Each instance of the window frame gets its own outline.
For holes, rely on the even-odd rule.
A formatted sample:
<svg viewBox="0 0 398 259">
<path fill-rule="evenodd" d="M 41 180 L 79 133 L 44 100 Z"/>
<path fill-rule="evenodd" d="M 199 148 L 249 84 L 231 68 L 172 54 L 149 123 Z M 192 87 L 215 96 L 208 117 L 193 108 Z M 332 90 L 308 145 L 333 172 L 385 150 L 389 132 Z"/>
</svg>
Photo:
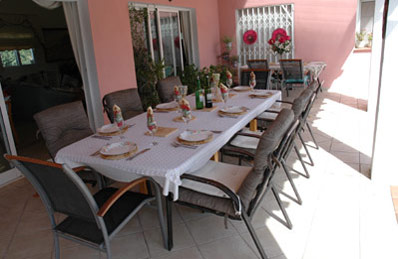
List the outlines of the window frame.
<svg viewBox="0 0 398 259">
<path fill-rule="evenodd" d="M 192 57 L 190 61 L 189 59 L 189 64 L 193 64 L 197 67 L 200 67 L 199 56 L 198 38 L 197 34 L 196 11 L 194 8 L 190 8 L 174 6 L 160 5 L 150 4 L 135 2 L 128 2 L 129 8 L 146 8 L 148 13 L 148 17 L 150 17 L 150 12 L 156 12 L 157 25 L 161 24 L 160 23 L 160 19 L 159 12 L 168 12 L 177 13 L 178 17 L 179 38 L 181 47 L 181 39 L 182 37 L 180 19 L 180 11 L 185 11 L 189 12 L 190 19 L 189 23 L 190 31 L 190 40 L 192 44 Z M 156 26 L 159 40 L 158 43 L 160 58 L 163 59 L 164 57 L 164 53 L 162 41 L 162 34 L 159 26 Z M 152 34 L 151 30 L 148 30 L 149 44 L 150 51 L 149 53 L 152 59 L 155 60 L 154 57 L 155 54 L 153 48 L 152 38 Z M 182 69 L 184 69 L 184 62 L 182 57 L 183 53 L 182 47 L 180 49 L 180 53 L 181 59 Z M 151 23 L 150 19 L 147 19 L 147 28 L 151 28 Z M 174 68 L 175 75 L 177 71 Z M 175 58 L 175 55 L 172 57 Z"/>
</svg>

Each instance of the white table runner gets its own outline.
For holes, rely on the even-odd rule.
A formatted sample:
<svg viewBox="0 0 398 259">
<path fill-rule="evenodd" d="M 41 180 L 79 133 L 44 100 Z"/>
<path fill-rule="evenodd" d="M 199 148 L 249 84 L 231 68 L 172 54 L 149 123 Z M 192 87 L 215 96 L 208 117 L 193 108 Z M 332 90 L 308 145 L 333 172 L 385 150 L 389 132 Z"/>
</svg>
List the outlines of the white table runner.
<svg viewBox="0 0 398 259">
<path fill-rule="evenodd" d="M 270 91 L 274 95 L 267 99 L 249 98 L 250 92 L 240 92 L 230 91 L 236 95 L 228 100 L 228 105 L 239 105 L 249 108 L 247 113 L 236 118 L 219 117 L 217 111 L 225 104 L 221 103 L 214 103 L 218 108 L 211 112 L 195 111 L 191 113 L 197 118 L 187 124 L 171 120 L 181 114 L 176 112 L 162 113 L 154 113 L 158 126 L 178 128 L 176 132 L 166 138 L 160 137 L 154 137 L 158 144 L 154 146 L 148 151 L 130 161 L 125 159 L 117 160 L 105 160 L 98 156 L 89 156 L 106 144 L 121 141 L 128 140 L 137 143 L 139 150 L 149 147 L 153 137 L 144 135 L 147 131 L 146 124 L 146 112 L 126 121 L 127 124 L 136 124 L 123 134 L 124 138 L 119 136 L 113 136 L 110 141 L 90 137 L 83 139 L 60 150 L 57 154 L 55 159 L 57 163 L 65 163 L 72 167 L 87 165 L 106 176 L 117 181 L 128 182 L 142 176 L 151 176 L 163 187 L 163 194 L 167 196 L 170 191 L 174 194 L 174 199 L 178 200 L 178 188 L 181 183 L 180 176 L 185 173 L 194 171 L 200 168 L 237 132 L 261 113 L 272 106 L 276 100 L 282 99 L 280 91 Z M 222 134 L 214 134 L 211 142 L 201 145 L 195 149 L 180 147 L 176 148 L 172 146 L 177 136 L 187 128 L 195 130 L 221 130 Z M 186 97 L 194 108 L 194 96 Z"/>
</svg>

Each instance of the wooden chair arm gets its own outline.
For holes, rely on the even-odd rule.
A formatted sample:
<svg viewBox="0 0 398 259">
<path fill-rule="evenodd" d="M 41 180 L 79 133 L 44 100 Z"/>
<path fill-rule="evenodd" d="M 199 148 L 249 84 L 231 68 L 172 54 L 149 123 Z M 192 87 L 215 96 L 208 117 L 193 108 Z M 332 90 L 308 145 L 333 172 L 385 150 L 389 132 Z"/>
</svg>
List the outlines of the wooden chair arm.
<svg viewBox="0 0 398 259">
<path fill-rule="evenodd" d="M 137 179 L 127 184 L 116 192 L 102 205 L 97 214 L 98 216 L 103 217 L 108 211 L 113 204 L 124 194 L 128 191 L 135 186 L 140 184 L 143 183 L 149 179 L 147 177 L 143 177 L 138 179 Z"/>
</svg>

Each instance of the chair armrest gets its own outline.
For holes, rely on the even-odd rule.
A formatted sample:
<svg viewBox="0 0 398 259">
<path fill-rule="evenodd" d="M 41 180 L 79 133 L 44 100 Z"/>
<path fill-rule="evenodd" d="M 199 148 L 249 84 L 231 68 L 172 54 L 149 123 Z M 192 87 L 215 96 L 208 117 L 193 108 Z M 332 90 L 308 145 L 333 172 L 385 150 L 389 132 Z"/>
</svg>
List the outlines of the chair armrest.
<svg viewBox="0 0 398 259">
<path fill-rule="evenodd" d="M 276 102 L 282 103 L 291 104 L 292 106 L 293 102 L 278 100 L 276 100 Z"/>
<path fill-rule="evenodd" d="M 147 177 L 143 177 L 138 179 L 137 179 L 127 184 L 116 192 L 102 205 L 97 214 L 98 216 L 103 217 L 114 203 L 124 194 L 128 191 L 135 186 L 140 184 L 143 183 L 149 179 Z"/>
<path fill-rule="evenodd" d="M 254 154 L 253 154 L 250 152 L 244 149 L 233 147 L 226 146 L 228 147 L 223 147 L 222 150 L 233 152 L 239 153 L 243 155 L 249 156 L 250 158 L 254 159 Z"/>
<path fill-rule="evenodd" d="M 230 197 L 233 202 L 236 211 L 235 214 L 240 216 L 241 212 L 241 204 L 240 197 L 233 191 L 223 184 L 210 179 L 205 178 L 189 174 L 184 174 L 179 178 L 184 179 L 199 182 L 205 184 L 210 185 L 223 191 L 226 195 Z"/>
</svg>

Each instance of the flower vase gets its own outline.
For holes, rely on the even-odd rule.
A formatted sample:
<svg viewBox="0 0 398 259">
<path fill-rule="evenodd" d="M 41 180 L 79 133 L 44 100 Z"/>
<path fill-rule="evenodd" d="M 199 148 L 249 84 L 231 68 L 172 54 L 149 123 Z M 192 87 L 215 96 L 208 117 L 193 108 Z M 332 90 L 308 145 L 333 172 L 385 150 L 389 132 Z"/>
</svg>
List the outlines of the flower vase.
<svg viewBox="0 0 398 259">
<path fill-rule="evenodd" d="M 284 58 L 283 55 L 284 54 L 277 53 L 277 55 L 276 59 L 278 59 L 275 61 L 279 63 L 280 60 Z"/>
</svg>

